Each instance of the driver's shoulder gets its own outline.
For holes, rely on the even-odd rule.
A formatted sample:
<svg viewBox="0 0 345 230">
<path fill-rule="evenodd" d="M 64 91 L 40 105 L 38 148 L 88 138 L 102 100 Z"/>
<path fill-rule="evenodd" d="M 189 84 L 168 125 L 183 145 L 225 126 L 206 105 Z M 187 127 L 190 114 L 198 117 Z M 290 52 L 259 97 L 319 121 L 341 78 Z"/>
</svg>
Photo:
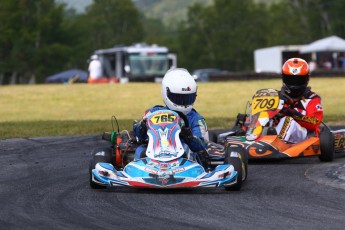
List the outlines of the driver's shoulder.
<svg viewBox="0 0 345 230">
<path fill-rule="evenodd" d="M 308 95 L 310 99 L 317 98 L 321 98 L 318 94 L 312 91 L 310 91 L 309 95 Z"/>
<path fill-rule="evenodd" d="M 192 118 L 190 119 L 200 120 L 205 118 L 193 108 L 187 115 L 187 117 Z"/>
<path fill-rule="evenodd" d="M 302 97 L 304 97 L 306 99 L 311 99 L 318 98 L 322 99 L 321 98 L 316 92 L 312 91 L 312 88 L 309 86 L 308 86 Z"/>
</svg>

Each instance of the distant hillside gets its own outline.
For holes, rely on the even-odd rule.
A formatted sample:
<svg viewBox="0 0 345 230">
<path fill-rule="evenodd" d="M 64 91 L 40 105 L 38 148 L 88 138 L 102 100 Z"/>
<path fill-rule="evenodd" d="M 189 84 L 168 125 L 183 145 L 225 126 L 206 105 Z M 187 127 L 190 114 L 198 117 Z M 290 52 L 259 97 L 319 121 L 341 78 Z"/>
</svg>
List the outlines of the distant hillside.
<svg viewBox="0 0 345 230">
<path fill-rule="evenodd" d="M 137 7 L 138 7 L 140 11 L 144 13 L 146 17 L 150 18 L 161 19 L 165 25 L 173 25 L 180 21 L 187 19 L 187 13 L 188 7 L 196 3 L 198 3 L 207 6 L 213 4 L 213 0 L 132 0 Z M 66 3 L 69 8 L 75 8 L 78 13 L 82 13 L 88 5 L 92 4 L 93 0 L 55 0 L 58 2 L 62 2 Z M 269 4 L 280 1 L 282 0 L 254 0 L 255 2 L 259 2 Z"/>
<path fill-rule="evenodd" d="M 134 4 L 138 7 L 140 11 L 144 13 L 146 17 L 160 19 L 167 25 L 172 23 L 174 24 L 179 21 L 186 19 L 187 10 L 189 6 L 197 2 L 201 4 L 208 5 L 212 4 L 214 0 L 133 0 Z M 82 13 L 88 5 L 92 4 L 93 0 L 55 0 L 58 2 L 62 2 L 67 4 L 68 8 L 74 8 L 78 13 Z"/>
<path fill-rule="evenodd" d="M 162 19 L 164 24 L 169 25 L 173 25 L 182 20 L 187 19 L 187 13 L 188 7 L 194 4 L 194 3 L 198 3 L 204 5 L 209 5 L 213 4 L 213 0 L 135 0 L 134 2 L 140 10 L 144 13 L 146 17 L 151 18 Z"/>
<path fill-rule="evenodd" d="M 92 0 L 55 0 L 56 2 L 61 3 L 66 3 L 68 8 L 73 8 L 75 9 L 77 13 L 82 13 L 86 10 L 84 9 L 94 1 Z"/>
</svg>

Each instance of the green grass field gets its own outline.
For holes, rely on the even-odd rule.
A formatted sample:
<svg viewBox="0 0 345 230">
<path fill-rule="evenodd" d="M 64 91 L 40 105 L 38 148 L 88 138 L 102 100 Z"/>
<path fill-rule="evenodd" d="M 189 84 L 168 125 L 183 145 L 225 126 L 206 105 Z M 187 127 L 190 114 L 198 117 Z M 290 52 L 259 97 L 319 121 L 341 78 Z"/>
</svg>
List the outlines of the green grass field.
<svg viewBox="0 0 345 230">
<path fill-rule="evenodd" d="M 60 85 L 28 85 L 0 86 L 0 138 L 69 135 L 75 135 L 98 134 L 112 129 L 110 120 L 112 115 L 115 115 L 119 122 L 121 130 L 126 129 L 131 129 L 133 120 L 141 118 L 145 110 L 153 105 L 162 104 L 160 83 L 130 83 L 128 84 L 102 84 L 94 85 L 82 84 Z M 262 88 L 280 88 L 281 84 L 280 80 L 262 80 L 258 81 L 240 81 L 200 83 L 198 87 L 198 95 L 195 107 L 205 117 L 210 129 L 228 128 L 232 125 L 238 112 L 245 112 L 246 104 L 256 90 Z M 315 78 L 310 80 L 311 88 L 321 96 L 324 109 L 325 121 L 332 124 L 345 124 L 345 100 L 344 96 L 345 78 Z"/>
</svg>

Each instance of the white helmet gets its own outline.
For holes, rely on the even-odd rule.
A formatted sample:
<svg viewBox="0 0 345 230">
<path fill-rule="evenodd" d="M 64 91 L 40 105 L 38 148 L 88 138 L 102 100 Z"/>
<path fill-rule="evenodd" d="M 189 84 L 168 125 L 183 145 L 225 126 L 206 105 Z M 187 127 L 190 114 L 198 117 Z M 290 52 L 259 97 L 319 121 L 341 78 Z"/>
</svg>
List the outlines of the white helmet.
<svg viewBox="0 0 345 230">
<path fill-rule="evenodd" d="M 93 60 L 97 60 L 98 59 L 98 55 L 94 55 L 96 54 L 92 55 L 90 59 Z"/>
<path fill-rule="evenodd" d="M 185 113 L 183 114 L 187 114 L 192 110 L 194 102 L 195 102 L 197 94 L 197 86 L 195 80 L 187 70 L 182 68 L 175 68 L 167 71 L 162 81 L 162 94 L 164 102 L 169 109 L 179 111 Z"/>
</svg>

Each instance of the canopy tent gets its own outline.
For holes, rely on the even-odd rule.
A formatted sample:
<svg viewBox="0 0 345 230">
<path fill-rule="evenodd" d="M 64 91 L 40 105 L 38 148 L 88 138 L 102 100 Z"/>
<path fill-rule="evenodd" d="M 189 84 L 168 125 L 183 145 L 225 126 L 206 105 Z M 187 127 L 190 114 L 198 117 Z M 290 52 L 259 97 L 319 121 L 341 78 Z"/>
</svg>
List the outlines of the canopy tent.
<svg viewBox="0 0 345 230">
<path fill-rule="evenodd" d="M 86 83 L 88 78 L 88 72 L 78 69 L 72 69 L 65 71 L 53 75 L 47 76 L 45 82 L 48 83 L 76 83 L 74 82 L 82 83 L 80 82 Z"/>
<path fill-rule="evenodd" d="M 300 53 L 306 53 L 325 52 L 345 52 L 345 40 L 337 36 L 331 36 L 313 42 L 309 44 L 304 46 L 300 49 Z"/>
</svg>

